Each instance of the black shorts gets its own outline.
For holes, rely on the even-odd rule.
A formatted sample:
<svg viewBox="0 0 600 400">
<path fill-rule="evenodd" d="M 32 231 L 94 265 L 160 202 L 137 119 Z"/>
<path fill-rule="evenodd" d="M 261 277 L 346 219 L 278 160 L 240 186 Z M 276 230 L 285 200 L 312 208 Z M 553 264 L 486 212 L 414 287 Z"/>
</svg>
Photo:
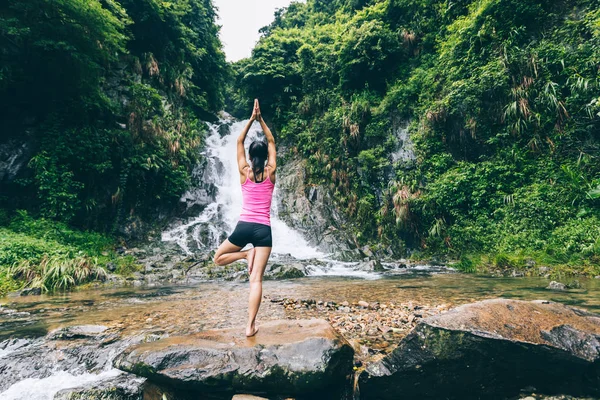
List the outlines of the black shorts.
<svg viewBox="0 0 600 400">
<path fill-rule="evenodd" d="M 268 225 L 257 223 L 243 221 L 239 221 L 236 226 L 233 233 L 227 239 L 233 244 L 240 247 L 244 247 L 249 243 L 256 247 L 272 247 L 272 238 L 271 227 Z"/>
</svg>

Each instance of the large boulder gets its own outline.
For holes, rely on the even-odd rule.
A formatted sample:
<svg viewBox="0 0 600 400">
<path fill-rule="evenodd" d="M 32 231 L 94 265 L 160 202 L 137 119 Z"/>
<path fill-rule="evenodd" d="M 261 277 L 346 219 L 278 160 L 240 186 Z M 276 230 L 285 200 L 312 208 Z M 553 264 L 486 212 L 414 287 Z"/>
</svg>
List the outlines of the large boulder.
<svg viewBox="0 0 600 400">
<path fill-rule="evenodd" d="M 152 382 L 166 385 L 188 393 L 246 393 L 290 396 L 334 392 L 343 387 L 352 371 L 353 349 L 325 320 L 285 320 L 268 322 L 260 325 L 258 335 L 247 339 L 242 328 L 207 331 L 184 337 L 173 337 L 128 348 L 114 360 L 114 367 L 148 378 Z"/>
<path fill-rule="evenodd" d="M 380 272 L 385 271 L 385 269 L 379 260 L 369 260 L 371 261 L 362 262 L 358 264 L 355 268 L 357 270 L 365 271 L 370 272 Z"/>
<path fill-rule="evenodd" d="M 552 302 L 495 299 L 462 306 L 443 314 L 429 317 L 421 321 L 393 352 L 380 361 L 368 366 L 359 379 L 361 399 L 396 399 L 401 393 L 402 399 L 425 398 L 467 399 L 474 398 L 498 399 L 517 395 L 521 389 L 533 389 L 539 393 L 600 396 L 600 316 Z"/>
</svg>

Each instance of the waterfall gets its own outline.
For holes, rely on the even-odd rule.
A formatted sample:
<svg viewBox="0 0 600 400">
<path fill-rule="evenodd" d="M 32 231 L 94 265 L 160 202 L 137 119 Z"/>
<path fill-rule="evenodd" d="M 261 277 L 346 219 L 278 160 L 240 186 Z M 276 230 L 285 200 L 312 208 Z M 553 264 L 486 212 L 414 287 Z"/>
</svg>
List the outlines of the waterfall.
<svg viewBox="0 0 600 400">
<path fill-rule="evenodd" d="M 232 123 L 228 133 L 222 135 L 219 128 L 228 122 L 222 119 L 219 124 L 208 124 L 210 132 L 202 155 L 206 161 L 206 165 L 200 170 L 195 171 L 194 178 L 201 180 L 200 184 L 206 187 L 216 187 L 216 192 L 213 201 L 202 211 L 200 215 L 188 222 L 162 233 L 162 240 L 175 242 L 188 254 L 193 254 L 193 247 L 199 250 L 205 250 L 216 249 L 224 238 L 233 231 L 241 212 L 242 200 L 242 195 L 237 162 L 237 138 L 248 122 L 247 120 Z M 272 253 L 275 257 L 289 255 L 296 259 L 302 260 L 326 257 L 319 250 L 308 245 L 307 241 L 297 232 L 288 226 L 278 218 L 277 203 L 274 198 L 271 213 L 271 220 L 273 240 L 273 248 Z M 264 136 L 258 123 L 254 123 L 247 136 L 245 143 L 247 156 L 250 143 L 256 138 Z M 194 198 L 196 192 L 188 192 L 183 196 L 188 199 Z M 278 197 L 277 184 L 273 196 Z"/>
</svg>

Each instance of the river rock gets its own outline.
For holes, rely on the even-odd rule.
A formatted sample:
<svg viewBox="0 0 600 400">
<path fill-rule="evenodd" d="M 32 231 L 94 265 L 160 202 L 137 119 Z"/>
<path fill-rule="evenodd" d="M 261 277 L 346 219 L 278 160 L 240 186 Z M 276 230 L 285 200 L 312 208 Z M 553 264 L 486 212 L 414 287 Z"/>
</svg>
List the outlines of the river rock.
<svg viewBox="0 0 600 400">
<path fill-rule="evenodd" d="M 307 275 L 305 268 L 302 264 L 298 263 L 288 264 L 283 265 L 279 264 L 275 264 L 271 265 L 265 273 L 264 278 L 266 280 L 275 280 L 290 279 L 299 278 L 303 277 Z"/>
<path fill-rule="evenodd" d="M 547 288 L 545 289 L 553 290 L 562 291 L 566 290 L 566 285 L 562 283 L 554 281 L 551 281 Z"/>
<path fill-rule="evenodd" d="M 16 291 L 8 293 L 8 297 L 13 297 L 28 296 L 41 295 L 42 291 L 41 288 L 26 288 Z"/>
<path fill-rule="evenodd" d="M 47 340 L 71 340 L 76 339 L 95 338 L 104 333 L 108 329 L 106 326 L 98 325 L 81 325 L 77 326 L 73 326 L 69 327 L 59 328 L 51 332 L 47 336 Z"/>
<path fill-rule="evenodd" d="M 21 290 L 20 296 L 41 295 L 42 291 L 42 289 L 38 287 L 35 288 L 28 288 Z"/>
<path fill-rule="evenodd" d="M 355 269 L 364 271 L 373 272 L 381 272 L 385 270 L 383 266 L 379 260 L 370 260 L 372 261 L 363 262 L 358 264 L 355 268 Z"/>
<path fill-rule="evenodd" d="M 66 389 L 60 391 L 54 396 L 54 400 L 144 400 L 143 389 L 145 378 L 140 378 L 132 374 L 122 373 L 116 377 L 89 383 L 76 388 Z"/>
<path fill-rule="evenodd" d="M 290 396 L 317 393 L 322 394 L 343 387 L 352 369 L 353 349 L 325 320 L 284 320 L 267 322 L 260 325 L 258 334 L 251 338 L 244 337 L 244 328 L 237 328 L 207 331 L 183 337 L 172 337 L 155 342 L 130 347 L 115 358 L 114 367 L 188 392 L 201 393 L 247 393 Z"/>
<path fill-rule="evenodd" d="M 359 378 L 361 395 L 365 399 L 396 399 L 400 392 L 405 399 L 431 399 L 504 398 L 517 395 L 521 389 L 528 388 L 543 393 L 560 393 L 572 395 L 600 396 L 600 316 L 552 302 L 493 299 L 462 306 L 448 312 L 423 319 L 408 336 L 404 338 L 393 352 L 381 360 L 368 366 Z"/>
</svg>

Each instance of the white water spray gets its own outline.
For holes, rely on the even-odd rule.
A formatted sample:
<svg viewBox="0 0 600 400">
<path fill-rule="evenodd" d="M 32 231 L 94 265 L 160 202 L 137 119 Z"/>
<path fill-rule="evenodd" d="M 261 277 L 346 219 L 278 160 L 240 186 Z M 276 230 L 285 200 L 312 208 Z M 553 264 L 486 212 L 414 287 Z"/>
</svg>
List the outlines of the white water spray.
<svg viewBox="0 0 600 400">
<path fill-rule="evenodd" d="M 221 137 L 217 125 L 208 124 L 211 134 L 207 139 L 206 148 L 203 155 L 207 160 L 205 171 L 199 179 L 204 179 L 206 184 L 216 185 L 217 191 L 214 202 L 208 205 L 199 216 L 188 222 L 162 234 L 162 241 L 174 241 L 188 254 L 192 254 L 189 244 L 190 233 L 193 240 L 199 248 L 217 248 L 224 234 L 232 233 L 241 212 L 242 200 L 242 195 L 237 162 L 237 139 L 248 120 L 232 123 L 230 133 Z M 273 240 L 273 252 L 274 256 L 288 254 L 297 259 L 323 258 L 325 254 L 310 246 L 304 238 L 278 218 L 276 201 L 273 201 L 271 221 Z M 250 130 L 246 142 L 246 151 L 253 140 L 262 134 L 256 123 Z M 278 197 L 277 186 L 273 196 Z"/>
</svg>

